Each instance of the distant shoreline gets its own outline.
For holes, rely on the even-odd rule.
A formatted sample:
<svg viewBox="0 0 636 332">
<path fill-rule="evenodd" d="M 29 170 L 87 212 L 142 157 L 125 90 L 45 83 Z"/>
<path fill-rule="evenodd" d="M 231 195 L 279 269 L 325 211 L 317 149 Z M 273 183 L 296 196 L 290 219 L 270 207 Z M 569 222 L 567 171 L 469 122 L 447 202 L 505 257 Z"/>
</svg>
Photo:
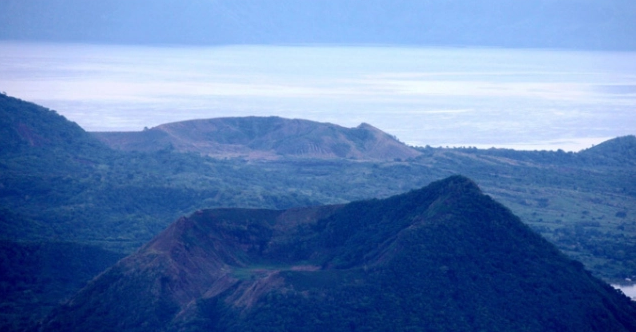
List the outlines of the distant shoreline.
<svg viewBox="0 0 636 332">
<path fill-rule="evenodd" d="M 635 134 L 636 120 L 633 113 L 636 65 L 636 52 L 589 52 L 487 48 L 366 47 L 286 46 L 160 47 L 113 45 L 0 42 L 0 90 L 12 96 L 31 101 L 55 110 L 88 131 L 137 131 L 167 123 L 196 119 L 254 116 L 276 116 L 332 123 L 351 128 L 366 121 L 411 146 L 501 148 L 530 151 L 580 151 L 611 138 Z"/>
</svg>

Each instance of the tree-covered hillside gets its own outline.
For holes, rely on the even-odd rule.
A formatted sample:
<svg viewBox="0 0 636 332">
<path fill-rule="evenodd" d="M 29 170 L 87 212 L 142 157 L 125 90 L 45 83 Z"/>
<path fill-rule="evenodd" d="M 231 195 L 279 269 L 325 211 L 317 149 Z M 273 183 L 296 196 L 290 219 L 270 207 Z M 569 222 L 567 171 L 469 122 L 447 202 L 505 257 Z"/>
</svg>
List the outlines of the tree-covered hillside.
<svg viewBox="0 0 636 332">
<path fill-rule="evenodd" d="M 287 210 L 239 209 L 203 210 L 176 222 L 136 253 L 121 261 L 94 280 L 67 303 L 54 310 L 35 331 L 48 331 L 395 331 L 423 330 L 432 331 L 631 331 L 636 329 L 636 304 L 617 290 L 595 278 L 579 263 L 569 259 L 498 203 L 482 193 L 472 181 L 460 176 L 454 176 L 431 184 L 424 188 L 382 200 L 357 201 L 344 205 Z"/>
<path fill-rule="evenodd" d="M 166 149 L 149 152 L 119 151 L 112 150 L 52 110 L 0 94 L 0 215 L 1 239 L 13 243 L 72 242 L 127 254 L 144 244 L 178 218 L 203 208 L 242 207 L 277 209 L 349 202 L 354 200 L 386 197 L 421 187 L 452 174 L 463 174 L 475 180 L 484 191 L 507 206 L 525 222 L 570 256 L 579 260 L 596 275 L 608 280 L 621 280 L 636 275 L 636 259 L 630 253 L 636 250 L 636 176 L 634 136 L 618 138 L 579 153 L 473 149 L 418 148 L 420 156 L 406 160 L 374 161 L 355 161 L 344 159 L 283 158 L 275 160 L 218 159 Z M 67 294 L 51 293 L 47 300 L 49 305 L 72 293 L 69 286 Z M 34 298 L 24 296 L 18 299 L 26 307 Z"/>
<path fill-rule="evenodd" d="M 0 294 L 2 310 L 0 314 L 0 331 L 19 331 L 40 319 L 52 309 L 68 298 L 98 274 L 117 262 L 123 255 L 102 249 L 98 247 L 65 242 L 16 242 L 0 240 Z"/>
<path fill-rule="evenodd" d="M 201 208 L 222 207 L 254 207 L 278 209 L 327 203 L 340 203 L 371 197 L 384 197 L 423 186 L 432 181 L 453 174 L 464 174 L 476 180 L 484 190 L 511 208 L 525 221 L 604 277 L 627 277 L 636 273 L 627 253 L 633 242 L 636 173 L 634 167 L 635 138 L 631 136 L 616 139 L 579 153 L 539 151 L 419 148 L 421 155 L 414 159 L 365 162 L 337 158 L 316 160 L 309 158 L 289 158 L 272 161 L 221 160 L 165 149 L 152 152 L 122 152 L 109 149 L 73 123 L 45 108 L 6 96 L 0 96 L 3 147 L 0 162 L 0 214 L 4 238 L 12 240 L 61 240 L 95 244 L 118 251 L 129 252 L 147 241 L 178 217 Z"/>
</svg>

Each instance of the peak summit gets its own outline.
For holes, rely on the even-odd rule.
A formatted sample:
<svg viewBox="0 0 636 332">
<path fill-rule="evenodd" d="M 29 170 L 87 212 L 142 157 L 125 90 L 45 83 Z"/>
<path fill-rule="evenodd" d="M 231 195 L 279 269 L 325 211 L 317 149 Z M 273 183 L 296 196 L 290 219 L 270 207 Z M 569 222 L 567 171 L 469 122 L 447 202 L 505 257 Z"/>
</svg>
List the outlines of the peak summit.
<svg viewBox="0 0 636 332">
<path fill-rule="evenodd" d="M 585 271 L 581 264 L 570 260 L 522 223 L 507 209 L 481 193 L 473 181 L 461 176 L 453 176 L 418 190 L 381 200 L 375 199 L 334 206 L 324 206 L 278 211 L 270 210 L 222 209 L 199 211 L 176 222 L 147 245 L 97 278 L 70 301 L 56 310 L 43 323 L 41 331 L 83 331 L 108 326 L 114 330 L 141 331 L 265 330 L 292 326 L 309 331 L 331 330 L 344 326 L 354 329 L 359 325 L 371 330 L 427 329 L 431 331 L 486 330 L 633 331 L 636 327 L 636 306 L 627 298 Z"/>
</svg>

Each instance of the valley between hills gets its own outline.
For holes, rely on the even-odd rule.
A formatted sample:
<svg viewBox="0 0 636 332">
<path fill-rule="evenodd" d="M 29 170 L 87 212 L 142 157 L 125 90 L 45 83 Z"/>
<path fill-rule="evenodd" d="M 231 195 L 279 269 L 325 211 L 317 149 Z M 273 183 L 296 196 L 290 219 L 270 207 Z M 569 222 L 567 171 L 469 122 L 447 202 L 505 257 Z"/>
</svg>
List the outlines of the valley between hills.
<svg viewBox="0 0 636 332">
<path fill-rule="evenodd" d="M 250 208 L 276 215 L 285 210 L 313 206 L 316 216 L 304 215 L 307 221 L 318 222 L 330 215 L 321 206 L 327 204 L 337 209 L 352 201 L 375 199 L 381 201 L 458 174 L 471 179 L 468 192 L 482 191 L 511 210 L 526 225 L 557 247 L 561 253 L 580 262 L 596 277 L 614 283 L 636 278 L 636 210 L 636 136 L 619 137 L 580 152 L 546 151 L 520 151 L 501 149 L 410 147 L 367 123 L 353 128 L 302 120 L 275 118 L 231 118 L 189 121 L 164 125 L 133 133 L 89 133 L 55 112 L 29 102 L 2 95 L 0 101 L 0 222 L 3 227 L 1 253 L 2 310 L 0 328 L 11 332 L 30 327 L 55 311 L 68 318 L 65 309 L 56 309 L 94 277 L 130 253 L 138 252 L 114 265 L 127 268 L 153 245 L 147 243 L 183 220 L 196 219 L 196 211 L 217 208 Z M 320 282 L 338 284 L 347 280 L 366 280 L 362 288 L 389 280 L 388 270 L 381 269 L 368 280 L 358 276 L 366 270 L 345 270 L 360 263 L 360 257 L 372 251 L 364 239 L 356 250 L 348 246 L 314 257 L 302 254 L 293 260 L 259 261 L 258 256 L 235 257 L 238 263 L 229 277 L 235 282 L 257 282 L 282 274 L 318 295 L 320 288 L 308 274 L 328 267 L 348 272 L 321 275 Z M 205 318 L 201 326 L 230 326 L 235 313 L 209 297 L 189 299 L 221 315 L 218 322 L 184 309 L 187 302 L 174 302 L 173 296 L 139 300 L 144 301 L 166 300 L 165 307 L 152 307 Z M 263 225 L 262 231 L 288 227 L 287 231 L 299 231 L 298 225 L 273 222 L 275 226 Z M 390 294 L 368 299 L 370 308 L 389 302 Z M 265 306 L 251 313 L 269 322 L 272 314 Z M 355 288 L 337 288 L 336 298 L 353 295 Z M 151 280 L 168 270 L 163 269 L 139 276 Z M 80 294 L 71 303 L 89 303 L 93 300 Z M 289 301 L 303 308 L 311 304 L 295 297 Z M 332 241 L 311 232 L 311 241 Z M 242 297 L 238 292 L 235 299 L 257 300 L 261 297 Z M 274 291 L 271 304 L 283 301 Z M 381 232 L 365 234 L 382 241 Z M 240 245 L 231 252 L 251 252 Z M 361 315 L 346 324 L 360 324 Z M 118 273 L 116 267 L 101 278 Z M 587 280 L 580 271 L 571 275 Z M 383 325 L 380 312 L 375 322 Z M 182 321 L 170 321 L 175 328 Z M 224 258 L 217 263 L 229 264 Z M 479 322 L 486 327 L 489 320 Z"/>
</svg>

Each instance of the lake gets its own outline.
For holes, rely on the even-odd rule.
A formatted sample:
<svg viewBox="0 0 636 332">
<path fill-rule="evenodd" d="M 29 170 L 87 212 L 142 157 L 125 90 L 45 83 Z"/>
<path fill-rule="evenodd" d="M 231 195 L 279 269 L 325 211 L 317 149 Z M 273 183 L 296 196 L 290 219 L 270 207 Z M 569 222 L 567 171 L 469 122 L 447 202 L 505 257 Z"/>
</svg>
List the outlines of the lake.
<svg viewBox="0 0 636 332">
<path fill-rule="evenodd" d="M 632 284 L 634 285 L 625 286 L 615 285 L 611 285 L 614 287 L 621 290 L 622 292 L 633 300 L 636 301 L 636 284 Z"/>
<path fill-rule="evenodd" d="M 610 138 L 636 133 L 636 52 L 580 52 L 574 51 L 471 48 L 434 48 L 367 46 L 279 46 L 161 47 L 0 42 L 0 91 L 51 108 L 90 131 L 139 130 L 164 123 L 191 119 L 251 115 L 302 118 L 352 127 L 365 121 L 412 145 L 497 147 L 577 151 Z"/>
</svg>

